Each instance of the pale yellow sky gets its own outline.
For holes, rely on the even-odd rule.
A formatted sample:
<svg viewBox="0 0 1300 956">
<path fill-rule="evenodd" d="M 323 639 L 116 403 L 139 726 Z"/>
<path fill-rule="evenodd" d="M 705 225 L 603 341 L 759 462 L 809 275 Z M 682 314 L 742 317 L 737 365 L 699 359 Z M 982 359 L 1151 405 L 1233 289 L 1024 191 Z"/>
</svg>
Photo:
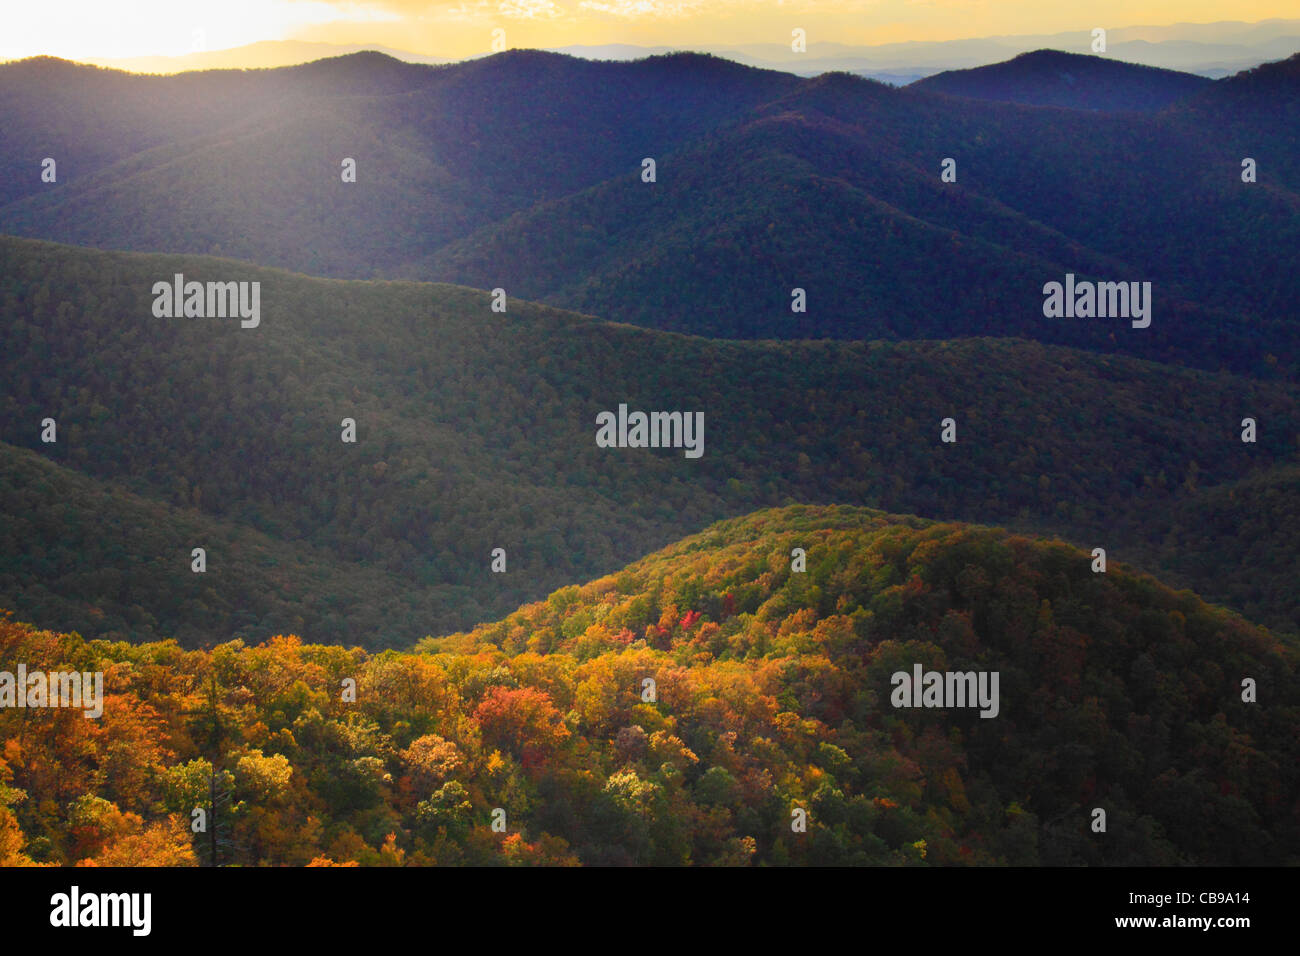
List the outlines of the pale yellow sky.
<svg viewBox="0 0 1300 956">
<path fill-rule="evenodd" d="M 490 51 L 493 30 L 501 27 L 511 48 L 614 43 L 695 48 L 766 42 L 788 44 L 794 27 L 806 30 L 810 47 L 820 40 L 853 44 L 945 40 L 1006 34 L 1037 34 L 1145 24 L 1200 23 L 1300 17 L 1298 0 L 1095 0 L 1089 3 L 1060 0 L 463 0 L 454 3 L 417 0 L 0 0 L 0 59 L 47 54 L 73 59 L 173 55 L 240 46 L 261 40 L 296 39 L 345 44 L 371 44 L 437 56 L 461 57 Z"/>
</svg>

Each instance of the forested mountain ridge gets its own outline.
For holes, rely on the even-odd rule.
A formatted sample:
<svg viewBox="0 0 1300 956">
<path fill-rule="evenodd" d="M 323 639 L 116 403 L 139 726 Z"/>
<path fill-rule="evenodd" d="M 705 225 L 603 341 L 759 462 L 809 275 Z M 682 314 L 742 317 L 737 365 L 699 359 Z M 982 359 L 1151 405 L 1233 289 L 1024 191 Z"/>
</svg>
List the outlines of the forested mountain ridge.
<svg viewBox="0 0 1300 956">
<path fill-rule="evenodd" d="M 944 71 L 909 84 L 912 89 L 980 99 L 996 100 L 1031 105 L 1114 111 L 1156 111 L 1184 99 L 1210 85 L 1212 81 L 1202 76 L 1178 71 L 1122 62 L 1095 55 L 1083 55 L 1045 49 L 1021 54 L 1005 62 L 975 68 Z"/>
<path fill-rule="evenodd" d="M 474 632 L 425 642 L 416 652 L 378 654 L 281 637 L 255 647 L 238 640 L 190 653 L 171 642 L 132 645 L 39 631 L 0 618 L 0 665 L 104 672 L 104 715 L 92 722 L 73 709 L 0 710 L 0 863 L 417 865 L 452 864 L 1294 865 L 1300 852 L 1297 649 L 1235 616 L 1115 563 L 1094 574 L 1089 552 L 991 529 L 902 518 L 864 509 L 790 507 L 723 522 L 609 576 L 564 589 Z M 996 716 L 968 707 L 900 708 L 896 678 L 916 669 L 998 675 Z M 210 823 L 218 837 L 217 857 L 186 828 L 192 807 L 207 805 L 214 787 L 221 797 Z"/>
<path fill-rule="evenodd" d="M 1300 52 L 1284 60 L 1268 63 L 1234 75 L 1205 88 L 1194 96 L 1169 108 L 1169 118 L 1189 129 L 1212 130 L 1223 146 L 1244 156 L 1253 156 L 1263 143 L 1275 168 L 1275 176 L 1294 193 L 1300 186 Z"/>
<path fill-rule="evenodd" d="M 1136 117 L 990 103 L 977 105 L 889 87 L 843 74 L 811 79 L 741 123 L 662 161 L 654 189 L 628 175 L 479 230 L 406 271 L 410 277 L 433 274 L 474 285 L 505 285 L 529 296 L 606 317 L 688 332 L 729 337 L 936 338 L 970 335 L 1009 335 L 1256 375 L 1294 374 L 1298 355 L 1293 310 L 1296 247 L 1300 247 L 1300 200 L 1289 170 L 1299 125 L 1278 125 L 1263 109 L 1220 143 L 1214 117 L 1188 111 Z M 1112 319 L 1047 320 L 1043 312 L 1043 283 L 1063 280 L 1067 272 L 1094 280 L 1137 275 L 1151 281 L 1159 317 L 1140 331 Z M 1240 182 L 1242 156 L 1269 155 L 1269 184 Z M 807 312 L 791 313 L 791 293 L 796 287 L 806 292 Z M 954 158 L 956 183 L 940 182 L 941 160 Z"/>
<path fill-rule="evenodd" d="M 0 143 L 11 193 L 0 197 L 0 231 L 100 247 L 222 255 L 319 275 L 448 281 L 507 292 L 618 321 L 727 338 L 937 338 L 1006 335 L 1259 376 L 1294 376 L 1299 361 L 1292 310 L 1300 235 L 1296 58 L 1205 85 L 1156 113 L 1102 113 L 960 99 L 833 74 L 805 79 L 699 55 L 676 54 L 627 63 L 597 63 L 534 51 L 516 51 L 462 64 L 424 67 L 361 54 L 286 69 L 138 77 L 46 61 L 0 65 L 0 101 L 11 120 Z M 1152 326 L 1133 330 L 1122 319 L 1048 319 L 1043 314 L 1043 286 L 1071 274 L 1093 281 L 1152 282 Z M 1142 90 L 1146 71 L 1109 61 L 1089 65 L 1127 89 Z M 40 181 L 42 158 L 57 153 L 62 173 L 55 184 Z M 1244 158 L 1257 162 L 1258 182 L 1242 182 Z M 356 182 L 341 181 L 346 157 L 357 161 Z M 794 289 L 806 292 L 806 312 L 791 311 Z M 944 159 L 955 161 L 955 183 L 940 180 Z M 643 181 L 645 159 L 656 161 L 654 182 Z"/>
<path fill-rule="evenodd" d="M 0 65 L 0 102 L 10 119 L 0 143 L 11 202 L 0 207 L 0 223 L 7 232 L 136 250 L 234 254 L 261 264 L 305 269 L 316 255 L 322 274 L 370 277 L 394 255 L 410 260 L 389 234 L 418 225 L 421 230 L 406 240 L 428 249 L 474 226 L 608 178 L 653 150 L 667 149 L 793 87 L 797 78 L 692 53 L 658 57 L 632 64 L 597 63 L 536 51 L 515 51 L 451 66 L 408 65 L 379 54 L 356 54 L 289 68 L 152 76 L 129 75 L 45 58 Z M 64 190 L 49 190 L 39 174 L 42 157 L 61 154 Z M 341 190 L 341 160 L 355 158 L 360 172 L 352 190 Z M 147 223 L 135 216 L 148 205 Z"/>
<path fill-rule="evenodd" d="M 526 50 L 434 67 L 364 53 L 277 70 L 134 76 L 39 57 L 0 68 L 0 865 L 1300 865 L 1300 296 L 1300 54 L 1214 83 L 1097 58 L 1038 54 L 900 89 L 841 73 L 804 78 L 691 53 L 600 63 Z M 95 702 L 18 701 L 15 688 L 70 670 L 104 685 Z M 1049 283 L 1077 283 L 1125 305 L 1107 316 L 1048 308 Z"/>
<path fill-rule="evenodd" d="M 1283 630 L 1295 630 L 1293 498 L 1218 500 L 1221 534 L 1205 536 L 1190 502 L 1296 464 L 1300 418 L 1293 386 L 1013 340 L 889 343 L 716 341 L 609 323 L 510 298 L 506 313 L 494 313 L 489 293 L 454 286 L 316 279 L 204 257 L 114 253 L 0 238 L 0 457 L 5 478 L 3 601 L 35 623 L 133 639 L 178 638 L 191 645 L 240 636 L 255 640 L 288 630 L 391 646 L 470 626 L 568 583 L 606 571 L 720 518 L 794 501 L 856 503 L 935 518 L 989 521 L 1068 538 L 1204 591 Z M 704 413 L 703 455 L 692 460 L 679 449 L 598 448 L 597 415 L 620 406 Z M 259 281 L 261 324 L 246 330 L 237 318 L 156 318 L 150 290 L 178 273 L 196 281 Z M 1258 577 L 1222 574 L 1217 562 L 1232 539 L 1236 508 L 1257 527 Z M 197 534 L 213 535 L 206 576 L 189 570 Z M 319 560 L 332 585 L 301 586 L 304 560 Z M 405 593 L 379 628 L 374 622 L 383 595 Z M 150 532 L 95 534 L 97 525 L 129 530 L 151 512 Z M 491 552 L 507 551 L 507 572 L 491 573 Z M 357 443 L 342 442 L 343 419 L 355 419 Z M 1257 442 L 1241 442 L 1246 417 L 1257 421 Z M 57 422 L 57 442 L 42 441 L 46 417 Z M 946 418 L 954 420 L 956 443 L 940 440 Z"/>
</svg>

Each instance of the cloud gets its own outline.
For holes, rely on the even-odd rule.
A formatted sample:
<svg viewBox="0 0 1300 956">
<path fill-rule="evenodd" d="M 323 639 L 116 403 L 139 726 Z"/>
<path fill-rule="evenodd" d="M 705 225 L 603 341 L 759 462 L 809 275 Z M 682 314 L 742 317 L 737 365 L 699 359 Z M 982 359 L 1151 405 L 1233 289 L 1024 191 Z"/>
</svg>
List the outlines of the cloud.
<svg viewBox="0 0 1300 956">
<path fill-rule="evenodd" d="M 520 19 L 556 19 L 580 10 L 626 18 L 676 18 L 703 12 L 709 7 L 762 6 L 760 0 L 647 0 L 581 0 L 567 8 L 554 0 L 461 0 L 457 2 L 432 2 L 428 0 L 324 0 L 338 7 L 374 7 L 405 15 L 434 19 L 470 20 L 498 16 Z"/>
<path fill-rule="evenodd" d="M 698 12 L 705 6 L 700 0 L 580 0 L 579 7 L 590 11 L 628 18 L 652 17 L 657 18 L 673 18 L 691 15 Z"/>
<path fill-rule="evenodd" d="M 590 12 L 628 19 L 678 19 L 706 13 L 742 13 L 766 15 L 771 12 L 770 8 L 781 8 L 783 12 L 800 11 L 810 13 L 839 12 L 861 12 L 877 7 L 882 0 L 580 0 L 577 7 Z"/>
<path fill-rule="evenodd" d="M 566 12 L 552 0 L 501 0 L 498 5 L 498 13 L 504 17 L 520 19 L 551 19 L 564 16 Z"/>
<path fill-rule="evenodd" d="M 469 23 L 489 21 L 501 18 L 516 20 L 553 20 L 566 16 L 566 9 L 554 0 L 462 0 L 456 3 L 438 3 L 427 0 L 362 0 L 362 2 L 415 19 Z M 341 4 L 342 0 L 333 0 Z"/>
<path fill-rule="evenodd" d="M 864 11 L 878 6 L 884 0 L 580 0 L 564 3 L 553 0 L 459 0 L 455 2 L 438 2 L 434 0 L 314 0 L 352 11 L 369 8 L 423 20 L 473 21 L 501 17 L 523 20 L 581 19 L 583 14 L 631 20 L 683 19 L 702 14 L 725 13 L 747 13 L 766 15 L 776 8 L 786 12 L 798 10 L 810 13 Z M 289 0 L 306 3 L 312 0 Z"/>
</svg>

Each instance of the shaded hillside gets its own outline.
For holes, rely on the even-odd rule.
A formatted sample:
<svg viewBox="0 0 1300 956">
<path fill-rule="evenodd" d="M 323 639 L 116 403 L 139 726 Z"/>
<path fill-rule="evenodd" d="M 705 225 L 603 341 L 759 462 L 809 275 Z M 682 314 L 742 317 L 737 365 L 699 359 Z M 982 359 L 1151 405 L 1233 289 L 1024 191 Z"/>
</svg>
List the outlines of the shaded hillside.
<svg viewBox="0 0 1300 956">
<path fill-rule="evenodd" d="M 911 85 L 914 90 L 985 100 L 1089 110 L 1150 112 L 1162 109 L 1207 87 L 1213 81 L 1194 74 L 1123 62 L 1100 55 L 1085 55 L 1044 49 L 1019 55 L 1005 62 L 969 69 L 947 71 L 922 79 Z"/>
<path fill-rule="evenodd" d="M 1247 622 L 1114 564 L 1094 575 L 1087 552 L 985 528 L 925 522 L 861 510 L 793 507 L 723 523 L 605 578 L 566 588 L 474 632 L 426 642 L 420 652 L 376 655 L 281 637 L 255 648 L 236 642 L 189 654 L 172 644 L 93 643 L 0 620 L 0 666 L 103 671 L 106 697 L 99 721 L 59 707 L 0 713 L 0 863 L 191 864 L 325 864 L 1228 865 L 1296 864 L 1300 852 L 1297 652 Z M 997 716 L 983 718 L 972 708 L 902 709 L 894 706 L 895 673 L 923 669 L 998 673 Z M 223 796 L 209 823 L 219 836 L 216 860 L 185 824 L 215 789 Z M 807 572 L 791 573 L 792 548 L 807 550 Z M 1257 682 L 1258 702 L 1241 700 L 1245 677 Z"/>
<path fill-rule="evenodd" d="M 634 173 L 486 227 L 405 271 L 475 285 L 516 289 L 523 295 L 611 318 L 709 336 L 793 338 L 899 338 L 1007 335 L 1258 375 L 1293 374 L 1299 357 L 1296 327 L 1288 312 L 1300 239 L 1300 197 L 1275 183 L 1253 189 L 1240 181 L 1240 159 L 1173 120 L 1065 112 L 991 103 L 976 107 L 843 76 L 812 80 L 746 123 L 659 163 L 657 184 L 646 184 Z M 1138 330 L 1122 319 L 1045 319 L 1043 283 L 1063 280 L 1067 272 L 1096 282 L 1128 277 L 1153 283 L 1152 327 Z M 942 157 L 958 159 L 956 184 L 938 180 Z M 791 312 L 792 289 L 806 290 L 807 312 Z M 1277 155 L 1264 140 L 1255 152 Z"/>
<path fill-rule="evenodd" d="M 1300 468 L 1286 467 L 1261 472 L 1236 482 L 1202 489 L 1181 497 L 1152 517 L 1152 540 L 1162 544 L 1142 554 L 1140 561 L 1159 561 L 1157 554 L 1165 554 L 1168 579 L 1189 585 L 1193 580 L 1205 599 L 1231 603 L 1249 616 L 1258 615 L 1295 634 L 1300 631 L 1300 553 L 1290 544 L 1300 539 Z M 1188 491 L 1197 486 L 1196 475 L 1189 475 Z"/>
<path fill-rule="evenodd" d="M 6 467 L 18 510 L 8 514 L 5 580 L 23 582 L 25 608 L 67 609 L 37 622 L 85 621 L 91 605 L 107 614 L 99 634 L 224 638 L 234 608 L 262 615 L 239 632 L 264 638 L 290 613 L 333 634 L 371 620 L 368 604 L 328 607 L 329 587 L 259 591 L 254 578 L 205 602 L 208 614 L 155 577 L 84 588 L 76 568 L 153 574 L 161 542 L 189 542 L 201 518 L 228 541 L 330 554 L 329 568 L 370 568 L 414 594 L 381 640 L 399 644 L 487 619 L 572 580 L 601 573 L 722 517 L 792 501 L 860 503 L 925 516 L 1006 522 L 1105 546 L 1118 558 L 1144 541 L 1157 549 L 1149 569 L 1167 568 L 1167 508 L 1198 491 L 1226 485 L 1295 461 L 1300 418 L 1292 387 L 1005 339 L 896 343 L 710 341 L 611 324 L 512 299 L 505 314 L 492 312 L 488 293 L 449 286 L 312 279 L 217 259 L 109 253 L 8 238 L 0 241 L 0 442 L 37 453 L 53 464 L 146 500 L 188 510 L 187 527 L 148 537 L 149 554 L 122 554 L 147 538 L 104 539 L 89 553 L 68 551 L 59 526 L 73 514 L 112 510 L 85 485 L 69 484 L 72 501 L 51 493 L 48 483 L 72 479 L 17 464 Z M 160 319 L 152 316 L 152 286 L 178 272 L 194 280 L 261 282 L 261 325 L 244 330 L 237 319 Z M 622 404 L 632 410 L 701 412 L 705 421 L 702 458 L 673 449 L 597 447 L 596 416 Z M 1290 577 L 1273 577 L 1285 563 L 1260 569 L 1271 598 L 1257 607 L 1261 620 L 1291 628 Z M 1238 602 L 1209 560 L 1198 564 L 1192 584 Z M 158 597 L 151 624 L 133 608 L 132 594 Z M 213 568 L 250 563 L 242 554 L 209 554 Z M 1240 421 L 1257 419 L 1259 443 L 1242 444 Z M 491 551 L 508 551 L 507 573 L 490 572 Z M 144 503 L 131 499 L 115 519 L 125 527 Z M 58 422 L 57 444 L 40 440 L 47 416 Z M 944 418 L 956 422 L 957 443 L 939 441 Z M 356 419 L 357 443 L 341 441 L 344 418 Z M 21 557 L 38 549 L 53 556 L 47 566 Z M 29 528 L 24 507 L 48 511 Z"/>
<path fill-rule="evenodd" d="M 140 77 L 47 59 L 0 66 L 0 100 L 20 118 L 2 141 L 12 180 L 24 199 L 0 209 L 0 228 L 7 232 L 110 248 L 229 255 L 264 264 L 335 276 L 394 275 L 393 267 L 510 213 L 599 182 L 719 125 L 796 85 L 795 77 L 686 53 L 627 64 L 598 63 L 529 50 L 448 66 L 409 65 L 378 54 L 356 54 L 283 69 Z M 57 185 L 39 182 L 43 156 L 68 157 Z M 342 159 L 357 160 L 356 183 L 341 182 Z M 106 143 L 97 151 L 75 136 L 84 126 Z M 47 89 L 60 93 L 60 110 L 49 110 Z M 145 118 L 167 105 L 154 129 Z M 104 99 L 104 117 L 87 121 Z"/>
<path fill-rule="evenodd" d="M 1260 165 L 1260 182 L 1285 184 L 1293 192 L 1300 188 L 1300 52 L 1284 60 L 1265 64 L 1219 81 L 1188 100 L 1171 109 L 1171 115 L 1188 128 L 1211 132 L 1227 148 L 1239 156 L 1256 158 Z M 1268 157 L 1266 164 L 1261 154 Z"/>
<path fill-rule="evenodd" d="M 0 606 L 14 610 L 21 619 L 51 622 L 86 635 L 123 635 L 135 640 L 175 639 L 188 647 L 234 636 L 263 636 L 280 632 L 310 633 L 335 643 L 361 632 L 368 646 L 398 646 L 411 642 L 416 627 L 469 604 L 468 587 L 413 586 L 408 579 L 336 554 L 308 542 L 277 539 L 241 524 L 135 494 L 50 462 L 39 454 L 0 444 Z M 204 549 L 206 569 L 201 575 L 191 570 L 193 548 Z M 502 599 L 528 593 L 501 583 Z"/>
<path fill-rule="evenodd" d="M 58 162 L 59 182 L 68 185 L 153 149 L 196 140 L 272 113 L 289 115 L 315 100 L 403 93 L 428 82 L 436 73 L 377 54 L 359 54 L 275 70 L 223 70 L 164 77 L 138 75 L 72 63 L 52 57 L 38 57 L 0 65 L 0 111 L 5 117 L 0 136 L 0 204 L 49 191 L 40 178 L 41 160 L 50 156 Z"/>
</svg>

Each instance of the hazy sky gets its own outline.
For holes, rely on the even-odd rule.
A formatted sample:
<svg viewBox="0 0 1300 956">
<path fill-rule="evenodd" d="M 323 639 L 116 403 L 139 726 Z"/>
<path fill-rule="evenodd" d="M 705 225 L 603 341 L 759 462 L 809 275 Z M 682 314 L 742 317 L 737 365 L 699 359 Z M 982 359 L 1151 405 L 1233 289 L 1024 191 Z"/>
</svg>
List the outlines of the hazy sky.
<svg viewBox="0 0 1300 956">
<path fill-rule="evenodd" d="M 621 43 L 698 47 L 761 42 L 789 43 L 793 28 L 806 29 L 810 46 L 820 40 L 859 44 L 1053 32 L 1181 22 L 1247 21 L 1297 16 L 1297 0 L 910 0 L 463 0 L 459 3 L 411 0 L 0 0 L 0 58 L 47 54 L 71 58 L 186 54 L 197 49 L 216 50 L 264 40 L 294 39 L 379 45 L 426 54 L 457 57 L 489 51 L 494 28 L 504 28 L 509 47 L 554 47 L 575 44 Z"/>
</svg>

